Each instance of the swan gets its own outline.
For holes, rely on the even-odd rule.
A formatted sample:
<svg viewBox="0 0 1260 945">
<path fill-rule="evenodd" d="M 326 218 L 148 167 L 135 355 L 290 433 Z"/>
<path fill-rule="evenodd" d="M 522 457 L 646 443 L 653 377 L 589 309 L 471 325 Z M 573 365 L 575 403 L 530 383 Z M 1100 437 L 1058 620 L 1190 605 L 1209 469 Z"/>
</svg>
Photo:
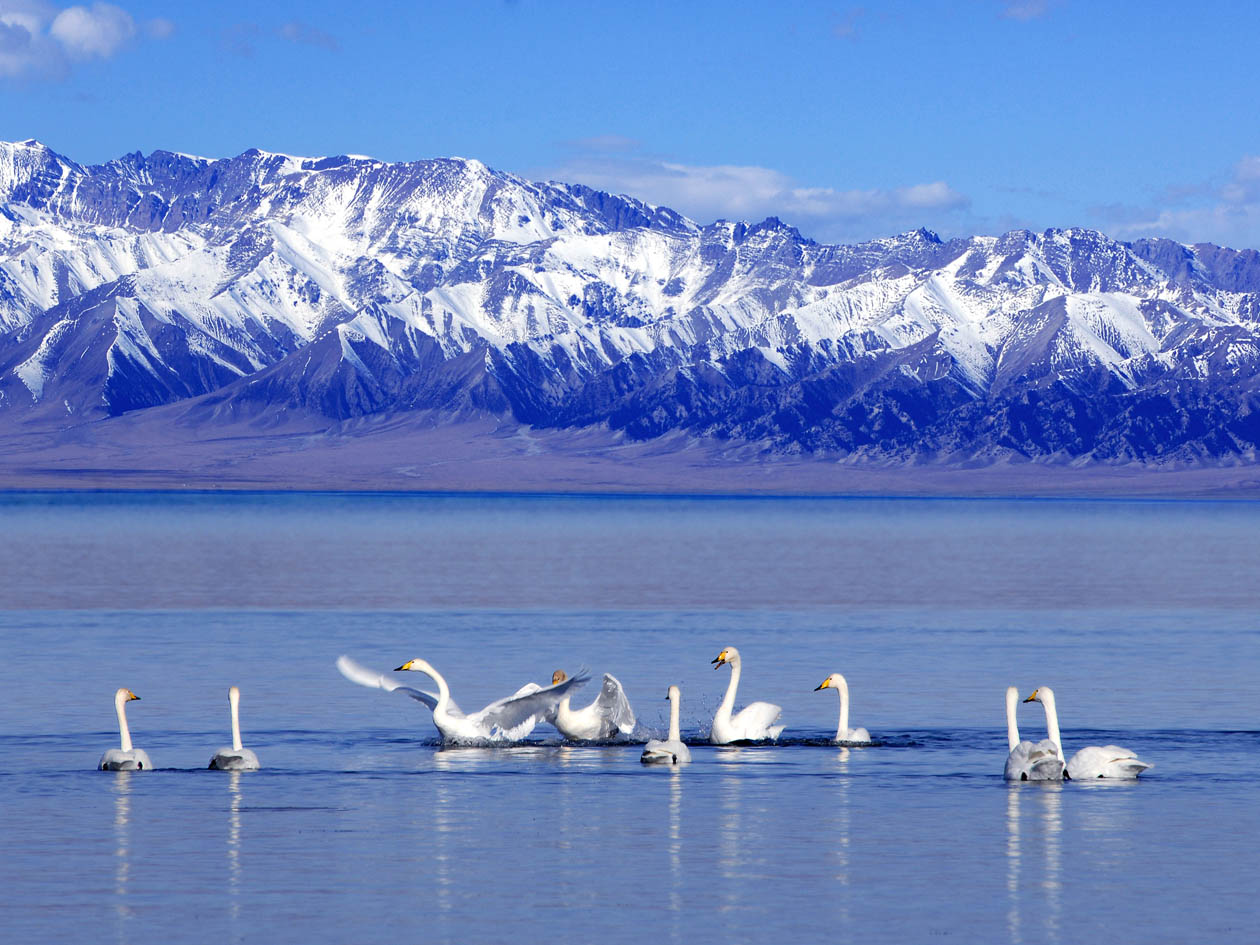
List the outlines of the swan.
<svg viewBox="0 0 1260 945">
<path fill-rule="evenodd" d="M 1071 780 L 1108 779 L 1134 779 L 1154 765 L 1139 760 L 1133 751 L 1114 745 L 1102 746 L 1089 746 L 1078 750 L 1066 764 L 1067 775 Z M 1044 686 L 1036 689 L 1024 702 L 1041 702 L 1045 711 L 1048 733 L 1051 740 L 1060 746 L 1058 757 L 1062 761 L 1063 757 L 1054 691 Z"/>
<path fill-rule="evenodd" d="M 669 732 L 667 740 L 652 739 L 646 743 L 640 760 L 644 764 L 682 764 L 691 762 L 691 755 L 688 747 L 680 739 L 680 705 L 681 699 L 680 690 L 677 685 L 671 685 L 668 690 L 666 699 L 671 703 Z"/>
<path fill-rule="evenodd" d="M 729 663 L 731 670 L 731 677 L 724 697 L 715 715 L 711 729 L 710 740 L 713 744 L 726 744 L 731 742 L 776 739 L 786 726 L 773 724 L 780 718 L 782 710 L 780 706 L 764 702 L 752 702 L 732 718 L 732 712 L 741 671 L 741 656 L 735 647 L 727 646 L 712 662 L 716 669 L 722 665 Z"/>
<path fill-rule="evenodd" d="M 1009 752 L 1004 771 L 1004 779 L 1013 781 L 1044 780 L 1061 781 L 1064 777 L 1064 767 L 1058 743 L 1049 738 L 1035 744 L 1028 740 L 1021 741 L 1017 727 L 1016 712 L 1019 700 L 1017 687 L 1011 686 L 1006 689 L 1006 714 Z"/>
<path fill-rule="evenodd" d="M 343 655 L 335 662 L 338 669 L 348 680 L 367 687 L 400 692 L 423 703 L 432 710 L 434 723 L 445 741 L 459 743 L 511 742 L 520 740 L 531 732 L 538 720 L 546 716 L 567 695 L 584 685 L 590 677 L 582 674 L 546 688 L 531 682 L 512 695 L 493 702 L 477 712 L 465 715 L 451 698 L 447 682 L 430 664 L 421 659 L 409 660 L 394 671 L 413 671 L 425 673 L 435 681 L 439 691 L 437 695 L 401 684 L 394 679 L 369 669 Z"/>
<path fill-rule="evenodd" d="M 255 752 L 242 746 L 239 721 L 239 703 L 240 695 L 238 687 L 232 686 L 229 690 L 229 700 L 232 734 L 232 748 L 220 748 L 211 759 L 208 767 L 212 769 L 225 770 L 259 770 L 260 764 Z"/>
<path fill-rule="evenodd" d="M 98 766 L 99 770 L 152 770 L 152 764 L 146 752 L 133 747 L 125 712 L 125 703 L 133 700 L 137 701 L 141 698 L 126 688 L 120 688 L 116 691 L 114 699 L 121 737 L 121 749 L 107 749 L 102 756 Z"/>
<path fill-rule="evenodd" d="M 849 705 L 849 693 L 846 679 L 841 673 L 832 673 L 813 691 L 817 691 L 827 688 L 833 688 L 837 690 L 839 695 L 839 719 L 837 731 L 834 741 L 839 744 L 871 744 L 869 732 L 864 728 L 849 729 L 848 725 Z"/>
<path fill-rule="evenodd" d="M 610 674 L 604 674 L 601 692 L 591 704 L 582 709 L 574 710 L 570 708 L 571 695 L 565 695 L 546 719 L 566 738 L 574 740 L 594 740 L 611 738 L 619 732 L 628 735 L 633 731 L 636 721 L 634 713 L 619 681 Z M 563 683 L 568 677 L 564 670 L 555 670 L 552 679 L 552 685 Z"/>
</svg>

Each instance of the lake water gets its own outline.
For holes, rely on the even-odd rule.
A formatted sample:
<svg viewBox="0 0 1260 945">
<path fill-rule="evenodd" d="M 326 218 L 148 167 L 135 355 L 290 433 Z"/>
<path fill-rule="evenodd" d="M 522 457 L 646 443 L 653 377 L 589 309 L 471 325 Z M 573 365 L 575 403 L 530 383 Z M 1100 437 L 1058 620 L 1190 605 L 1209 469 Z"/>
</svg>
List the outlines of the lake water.
<svg viewBox="0 0 1260 945">
<path fill-rule="evenodd" d="M 0 916 L 14 941 L 491 942 L 510 940 L 722 942 L 1253 942 L 1260 871 L 1260 503 L 306 495 L 0 495 L 0 685 L 0 798 Z M 543 725 L 521 747 L 441 749 L 427 710 L 409 699 L 348 684 L 332 665 L 341 652 L 384 670 L 421 655 L 444 672 L 458 701 L 470 711 L 560 667 L 617 674 L 649 735 L 665 729 L 667 685 L 682 686 L 684 736 L 698 743 L 683 770 L 643 769 L 637 745 L 565 746 Z M 1055 687 L 1066 749 L 1117 741 L 1156 765 L 1137 783 L 1005 784 L 1005 686 Z M 703 741 L 729 675 L 709 663 L 725 644 L 738 645 L 745 660 L 739 701 L 777 701 L 788 727 L 778 747 L 712 748 Z M 134 738 L 159 770 L 116 774 L 93 770 L 101 751 L 118 743 L 111 693 L 121 685 L 143 697 L 127 707 Z M 226 688 L 241 686 L 243 733 L 265 768 L 241 775 L 204 770 L 211 753 L 229 741 Z M 835 731 L 836 695 L 813 688 L 833 670 L 846 674 L 853 694 L 851 724 L 868 727 L 880 745 L 847 751 L 820 743 Z M 1024 736 L 1044 737 L 1040 705 L 1020 705 Z"/>
</svg>

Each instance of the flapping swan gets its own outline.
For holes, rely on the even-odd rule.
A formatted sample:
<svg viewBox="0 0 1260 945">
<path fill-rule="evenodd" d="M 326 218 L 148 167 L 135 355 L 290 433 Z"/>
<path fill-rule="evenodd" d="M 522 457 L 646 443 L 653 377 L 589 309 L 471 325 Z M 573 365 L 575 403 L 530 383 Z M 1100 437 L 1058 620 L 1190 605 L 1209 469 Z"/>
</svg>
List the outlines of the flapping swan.
<svg viewBox="0 0 1260 945">
<path fill-rule="evenodd" d="M 546 688 L 530 683 L 513 695 L 496 701 L 477 712 L 465 715 L 452 700 L 446 681 L 432 666 L 422 659 L 411 659 L 394 671 L 414 671 L 426 673 L 436 682 L 439 691 L 437 695 L 400 684 L 393 678 L 366 668 L 345 656 L 337 659 L 337 669 L 349 680 L 364 686 L 399 692 L 425 704 L 432 710 L 434 723 L 445 741 L 460 743 L 510 742 L 520 740 L 529 734 L 537 722 L 554 709 L 561 699 L 575 691 L 588 681 L 588 676 L 582 674 Z"/>
<path fill-rule="evenodd" d="M 680 705 L 681 699 L 679 686 L 671 685 L 668 690 L 667 697 L 671 704 L 668 740 L 651 739 L 645 746 L 640 760 L 644 764 L 682 764 L 691 762 L 691 755 L 688 747 L 680 739 Z"/>
<path fill-rule="evenodd" d="M 232 748 L 220 748 L 210 760 L 208 768 L 222 770 L 259 770 L 260 764 L 255 752 L 242 746 L 239 721 L 239 703 L 240 695 L 238 687 L 232 686 L 229 690 L 229 700 L 232 735 Z"/>
<path fill-rule="evenodd" d="M 1017 727 L 1016 712 L 1019 700 L 1017 688 L 1011 685 L 1006 691 L 1006 713 L 1009 753 L 1004 772 L 1006 780 L 1024 781 L 1033 780 L 1046 780 L 1061 781 L 1064 777 L 1064 767 L 1058 743 L 1048 738 L 1036 744 L 1030 741 L 1021 741 Z"/>
<path fill-rule="evenodd" d="M 102 756 L 99 763 L 99 770 L 148 770 L 152 768 L 152 764 L 146 752 L 133 747 L 125 712 L 125 702 L 141 699 L 127 688 L 119 688 L 115 695 L 115 704 L 121 739 L 121 749 L 108 749 Z"/>
<path fill-rule="evenodd" d="M 837 732 L 834 741 L 839 744 L 856 745 L 870 744 L 871 740 L 869 733 L 865 728 L 856 728 L 850 729 L 848 725 L 849 707 L 849 693 L 846 679 L 841 673 L 832 673 L 814 691 L 818 691 L 827 688 L 833 688 L 837 690 L 839 695 L 839 719 Z"/>
<path fill-rule="evenodd" d="M 726 693 L 715 715 L 711 730 L 710 741 L 714 744 L 726 744 L 737 741 L 776 739 L 786 726 L 773 724 L 780 718 L 782 710 L 780 706 L 764 702 L 752 702 L 732 718 L 732 713 L 741 671 L 741 659 L 738 649 L 727 646 L 712 662 L 716 669 L 727 662 L 731 668 L 731 676 Z"/>
<path fill-rule="evenodd" d="M 601 691 L 594 702 L 582 709 L 574 710 L 570 708 L 571 695 L 566 695 L 556 706 L 555 712 L 547 718 L 566 738 L 574 740 L 594 740 L 611 738 L 619 732 L 628 736 L 633 730 L 637 721 L 619 680 L 609 674 L 604 674 Z M 552 679 L 552 685 L 563 683 L 568 677 L 564 670 L 555 670 Z"/>
<path fill-rule="evenodd" d="M 1136 779 L 1139 774 L 1153 765 L 1139 760 L 1133 751 L 1114 745 L 1102 746 L 1091 746 L 1078 750 L 1066 764 L 1067 775 L 1071 780 L 1106 779 Z M 1043 703 L 1050 740 L 1059 745 L 1059 759 L 1063 759 L 1056 705 L 1053 690 L 1045 686 L 1037 688 L 1024 702 L 1036 701 Z"/>
</svg>

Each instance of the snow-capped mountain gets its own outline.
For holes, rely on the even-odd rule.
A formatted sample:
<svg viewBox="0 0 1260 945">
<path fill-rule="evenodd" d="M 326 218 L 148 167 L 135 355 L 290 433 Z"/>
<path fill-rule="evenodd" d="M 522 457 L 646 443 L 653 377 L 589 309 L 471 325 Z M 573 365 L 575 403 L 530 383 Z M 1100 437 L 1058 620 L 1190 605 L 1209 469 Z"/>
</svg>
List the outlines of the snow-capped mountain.
<svg viewBox="0 0 1260 945">
<path fill-rule="evenodd" d="M 778 220 L 700 225 L 664 208 L 563 183 L 533 183 L 460 158 L 393 164 L 352 156 L 307 159 L 255 151 L 219 161 L 160 151 L 88 168 L 31 141 L 0 145 L 0 424 L 65 426 L 186 400 L 191 421 L 310 412 L 333 420 L 422 409 L 448 414 L 497 413 L 537 427 L 608 426 L 640 440 L 673 430 L 761 444 L 768 451 L 827 451 L 863 457 L 985 458 L 1006 454 L 1107 459 L 1253 457 L 1260 431 L 1260 253 L 1154 240 L 1125 244 L 1079 228 L 944 241 L 924 230 L 851 246 L 816 244 Z"/>
</svg>

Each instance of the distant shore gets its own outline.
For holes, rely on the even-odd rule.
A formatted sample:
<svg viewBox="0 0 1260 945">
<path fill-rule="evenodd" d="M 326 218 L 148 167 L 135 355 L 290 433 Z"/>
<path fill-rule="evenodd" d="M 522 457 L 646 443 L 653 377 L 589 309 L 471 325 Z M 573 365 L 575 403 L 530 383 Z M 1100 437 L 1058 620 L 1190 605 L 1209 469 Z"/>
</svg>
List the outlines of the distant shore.
<svg viewBox="0 0 1260 945">
<path fill-rule="evenodd" d="M 534 430 L 483 417 L 456 424 L 429 423 L 424 416 L 358 421 L 328 431 L 307 421 L 280 428 L 261 428 L 239 422 L 223 427 L 185 426 L 174 412 L 158 423 L 138 415 L 58 430 L 0 433 L 0 490 L 146 490 L 471 492 L 622 494 L 803 495 L 934 497 L 1167 498 L 1260 499 L 1260 465 L 1210 466 L 1076 465 L 1002 460 L 985 464 L 872 464 L 827 457 L 767 455 L 750 444 L 729 444 L 674 435 L 645 442 L 627 442 L 603 430 Z"/>
</svg>

